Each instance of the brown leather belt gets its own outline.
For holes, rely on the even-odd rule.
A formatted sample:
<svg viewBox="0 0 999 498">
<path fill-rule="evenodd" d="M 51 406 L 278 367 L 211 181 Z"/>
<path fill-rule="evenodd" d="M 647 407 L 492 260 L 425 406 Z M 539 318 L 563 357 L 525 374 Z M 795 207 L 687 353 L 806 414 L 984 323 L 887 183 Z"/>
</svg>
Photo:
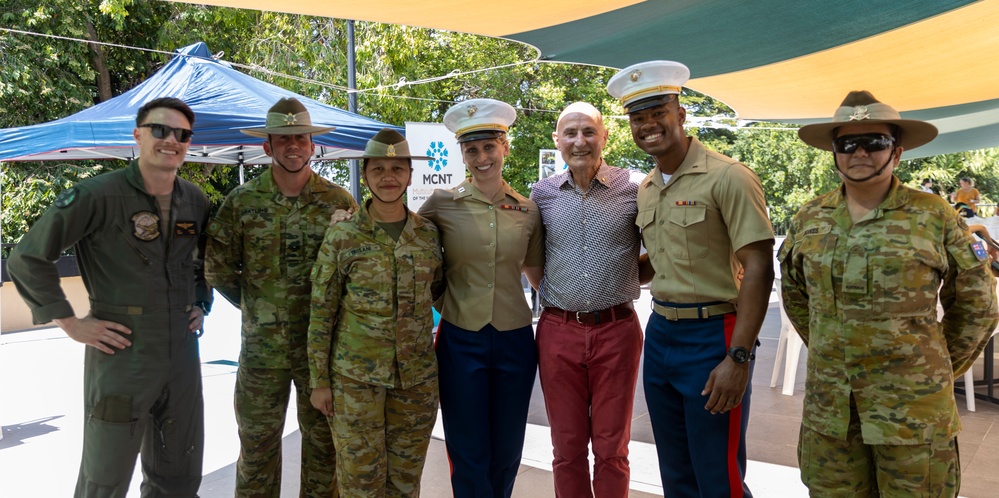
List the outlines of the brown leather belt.
<svg viewBox="0 0 999 498">
<path fill-rule="evenodd" d="M 736 311 L 735 305 L 730 303 L 722 303 L 710 305 L 683 307 L 674 307 L 660 304 L 653 301 L 652 307 L 655 312 L 668 320 L 672 321 L 694 319 L 704 319 L 720 315 L 731 313 Z"/>
<path fill-rule="evenodd" d="M 606 323 L 631 317 L 634 313 L 633 306 L 629 303 L 617 305 L 603 310 L 591 311 L 569 311 L 547 306 L 544 310 L 545 313 L 552 313 L 560 317 L 565 321 L 575 321 L 581 324 L 597 324 Z"/>
</svg>

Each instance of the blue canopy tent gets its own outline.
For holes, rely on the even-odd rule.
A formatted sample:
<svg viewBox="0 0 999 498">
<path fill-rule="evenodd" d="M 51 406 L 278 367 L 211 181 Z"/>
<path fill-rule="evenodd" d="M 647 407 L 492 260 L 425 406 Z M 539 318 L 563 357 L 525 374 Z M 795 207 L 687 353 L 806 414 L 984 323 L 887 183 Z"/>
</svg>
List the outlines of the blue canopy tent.
<svg viewBox="0 0 999 498">
<path fill-rule="evenodd" d="M 236 71 L 229 64 L 212 59 L 206 44 L 200 42 L 177 50 L 178 54 L 165 66 L 141 84 L 119 96 L 62 119 L 35 125 L 0 130 L 0 161 L 19 161 L 131 159 L 139 152 L 132 135 L 138 108 L 151 99 L 170 96 L 184 100 L 195 111 L 194 133 L 188 155 L 188 162 L 219 164 L 270 164 L 270 159 L 262 150 L 262 139 L 242 134 L 238 129 L 263 126 L 267 110 L 282 97 L 296 97 L 309 111 L 314 124 L 337 127 L 333 132 L 315 136 L 316 159 L 335 159 L 352 151 L 363 150 L 366 142 L 385 126 L 405 133 L 403 129 L 332 107 Z"/>
</svg>

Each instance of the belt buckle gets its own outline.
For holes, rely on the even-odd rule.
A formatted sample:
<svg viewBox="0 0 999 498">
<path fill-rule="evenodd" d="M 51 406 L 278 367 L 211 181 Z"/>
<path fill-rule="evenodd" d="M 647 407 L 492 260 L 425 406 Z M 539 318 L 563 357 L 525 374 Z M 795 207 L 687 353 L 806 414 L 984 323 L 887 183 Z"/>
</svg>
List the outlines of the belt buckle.
<svg viewBox="0 0 999 498">
<path fill-rule="evenodd" d="M 575 318 L 578 324 L 583 324 L 585 323 L 581 320 L 580 315 L 582 313 L 587 313 L 582 311 L 579 311 L 575 312 Z"/>
</svg>

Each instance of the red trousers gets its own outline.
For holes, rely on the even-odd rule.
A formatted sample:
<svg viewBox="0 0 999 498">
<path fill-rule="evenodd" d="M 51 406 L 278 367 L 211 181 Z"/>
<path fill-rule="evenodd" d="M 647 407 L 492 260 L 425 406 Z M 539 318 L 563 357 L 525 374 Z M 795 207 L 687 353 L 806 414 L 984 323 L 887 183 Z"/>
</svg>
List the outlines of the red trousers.
<svg viewBox="0 0 999 498">
<path fill-rule="evenodd" d="M 583 498 L 596 496 L 602 498 L 628 497 L 630 474 L 628 457 L 633 405 L 643 342 L 641 327 L 634 312 L 623 318 L 598 324 L 581 324 L 570 314 L 544 312 L 538 323 L 536 337 L 539 356 L 539 371 L 554 448 L 553 469 L 556 497 Z M 591 492 L 587 445 L 592 442 L 594 457 L 594 472 Z"/>
</svg>

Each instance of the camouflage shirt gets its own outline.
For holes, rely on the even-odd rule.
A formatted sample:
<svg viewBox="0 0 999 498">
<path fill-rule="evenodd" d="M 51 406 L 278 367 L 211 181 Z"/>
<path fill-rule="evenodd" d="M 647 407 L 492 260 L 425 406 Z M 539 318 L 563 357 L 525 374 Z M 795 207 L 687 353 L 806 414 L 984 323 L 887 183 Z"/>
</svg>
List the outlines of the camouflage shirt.
<svg viewBox="0 0 999 498">
<path fill-rule="evenodd" d="M 330 387 L 330 370 L 358 381 L 390 388 L 408 388 L 436 377 L 437 369 L 432 336 L 433 318 L 431 306 L 444 289 L 443 262 L 437 227 L 412 211 L 397 242 L 371 219 L 367 212 L 370 201 L 349 221 L 340 222 L 328 229 L 312 274 L 311 318 L 308 331 L 308 352 L 312 387 Z"/>
<path fill-rule="evenodd" d="M 941 197 L 901 186 L 895 177 L 888 195 L 881 205 L 855 224 L 851 221 L 842 187 L 806 203 L 794 218 L 780 253 L 783 298 L 787 314 L 808 347 L 806 390 L 802 423 L 811 430 L 834 437 L 845 438 L 850 417 L 850 395 L 856 399 L 865 444 L 924 444 L 954 437 L 960 428 L 953 391 L 953 379 L 968 369 L 985 345 L 997 323 L 996 283 L 989 271 L 987 257 L 975 255 L 967 225 Z M 937 291 L 944 313 L 938 321 Z"/>
<path fill-rule="evenodd" d="M 337 209 L 349 209 L 357 205 L 347 191 L 314 173 L 297 198 L 289 198 L 283 195 L 274 181 L 271 169 L 260 176 L 234 189 L 228 196 L 210 225 L 205 274 L 208 281 L 232 304 L 242 309 L 242 334 L 240 364 L 257 368 L 288 368 L 306 361 L 306 344 L 311 290 L 310 273 L 332 213 Z"/>
</svg>

